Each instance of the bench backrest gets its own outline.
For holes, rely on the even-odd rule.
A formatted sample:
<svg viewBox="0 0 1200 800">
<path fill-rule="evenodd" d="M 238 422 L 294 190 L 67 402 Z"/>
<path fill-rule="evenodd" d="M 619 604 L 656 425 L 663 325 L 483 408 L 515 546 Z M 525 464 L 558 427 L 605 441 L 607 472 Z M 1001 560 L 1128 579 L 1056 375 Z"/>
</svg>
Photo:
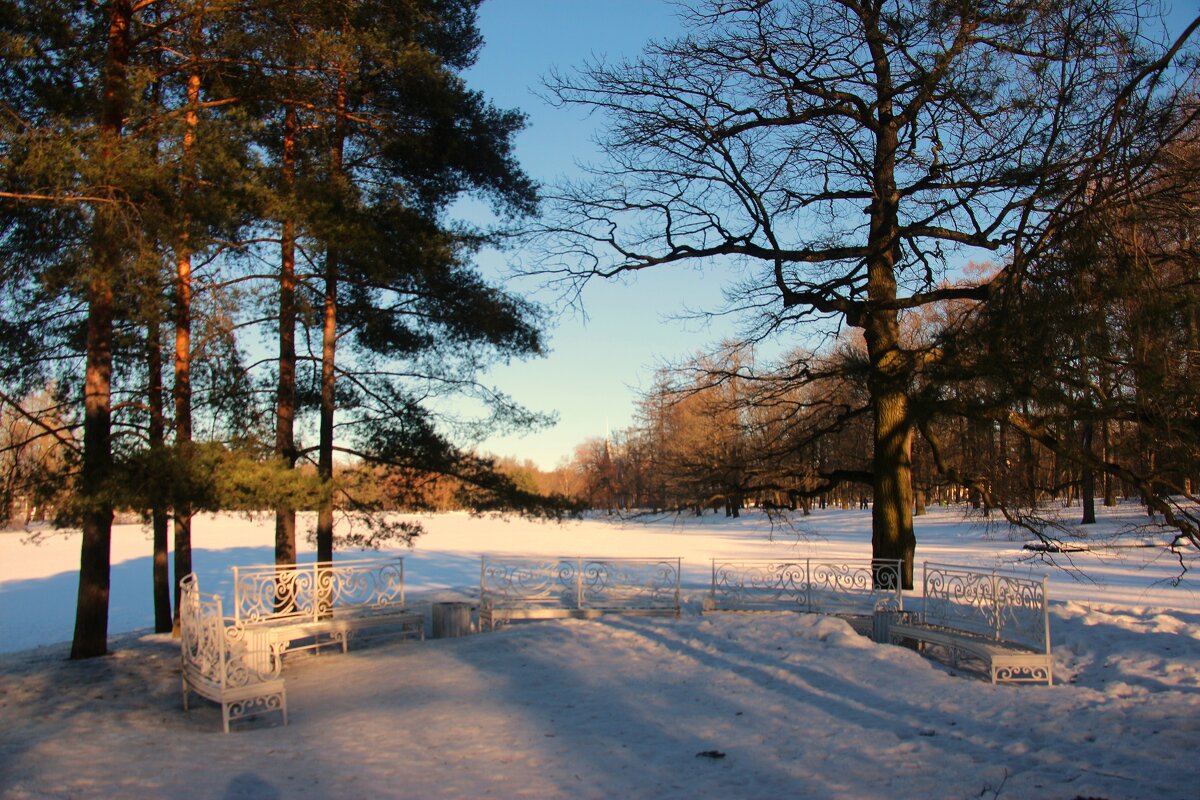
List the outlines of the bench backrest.
<svg viewBox="0 0 1200 800">
<path fill-rule="evenodd" d="M 710 605 L 714 610 L 746 611 L 783 609 L 836 614 L 870 614 L 877 610 L 902 610 L 901 562 L 897 560 L 850 559 L 841 561 L 814 559 L 780 560 L 729 560 L 713 559 Z"/>
<path fill-rule="evenodd" d="M 481 563 L 480 602 L 494 608 L 528 608 L 545 607 L 598 610 L 627 608 L 644 609 L 679 609 L 681 559 L 598 558 L 568 557 L 535 558 L 483 556 Z"/>
<path fill-rule="evenodd" d="M 205 594 L 199 591 L 194 572 L 181 581 L 180 608 L 182 668 L 192 683 L 202 682 L 221 689 L 239 688 L 254 685 L 278 676 L 280 664 L 264 641 L 260 647 L 254 640 L 248 640 L 244 626 L 223 617 L 221 596 Z"/>
<path fill-rule="evenodd" d="M 234 567 L 234 618 L 239 621 L 253 621 L 291 619 L 317 619 L 328 616 L 337 609 L 350 608 L 404 607 L 404 573 L 402 556 L 381 559 L 369 559 L 289 565 L 262 565 Z"/>
<path fill-rule="evenodd" d="M 1012 642 L 1048 652 L 1050 647 L 1047 600 L 1048 578 L 1031 576 L 1006 570 L 986 570 L 926 562 L 924 566 L 922 619 L 926 624 L 942 625 L 972 632 L 1000 641 Z"/>
</svg>

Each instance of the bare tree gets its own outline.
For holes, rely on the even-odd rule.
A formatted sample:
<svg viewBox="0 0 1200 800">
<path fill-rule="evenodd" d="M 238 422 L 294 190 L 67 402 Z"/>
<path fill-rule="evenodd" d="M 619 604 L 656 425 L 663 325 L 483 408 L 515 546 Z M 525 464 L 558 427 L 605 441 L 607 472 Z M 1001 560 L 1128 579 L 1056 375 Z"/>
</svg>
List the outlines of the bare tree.
<svg viewBox="0 0 1200 800">
<path fill-rule="evenodd" d="M 1176 530 L 1172 548 L 1200 548 L 1196 466 L 1200 461 L 1200 436 L 1196 424 L 1200 393 L 1197 389 L 1200 306 L 1200 256 L 1194 208 L 1200 200 L 1200 128 L 1195 121 L 1195 102 L 1174 106 L 1169 117 L 1184 126 L 1169 147 L 1153 149 L 1145 170 L 1112 193 L 1101 184 L 1024 271 L 1023 280 L 942 333 L 943 347 L 957 356 L 945 359 L 938 380 L 945 386 L 967 377 L 954 399 L 942 391 L 941 409 L 1009 429 L 1027 439 L 1030 458 L 1034 445 L 1055 460 L 1049 482 L 1051 491 L 1078 489 L 1085 525 L 1095 520 L 1093 491 L 1096 476 L 1104 476 L 1110 505 L 1117 485 L 1135 495 Z M 1042 538 L 1038 547 L 1055 551 L 1064 547 L 1062 528 L 1039 514 L 1037 492 L 1026 495 L 980 484 L 1004 513 Z"/>
<path fill-rule="evenodd" d="M 944 282 L 947 267 L 972 252 L 1017 259 L 1039 239 L 1051 212 L 1114 145 L 1109 120 L 1127 104 L 1159 51 L 1146 6 L 1134 0 L 960 0 L 706 0 L 683 12 L 691 33 L 680 39 L 652 44 L 637 62 L 588 64 L 579 73 L 553 76 L 549 87 L 560 103 L 600 110 L 611 120 L 603 144 L 609 159 L 586 182 L 563 188 L 552 219 L 540 232 L 548 252 L 538 268 L 572 282 L 686 263 L 734 264 L 742 278 L 729 287 L 729 310 L 745 311 L 749 338 L 788 335 L 813 324 L 861 328 L 867 345 L 866 378 L 872 417 L 873 554 L 905 561 L 904 586 L 910 586 L 915 540 L 912 524 L 911 452 L 915 426 L 910 389 L 936 349 L 905 346 L 899 330 L 904 313 L 947 300 L 983 301 L 1010 269 L 987 280 Z"/>
</svg>

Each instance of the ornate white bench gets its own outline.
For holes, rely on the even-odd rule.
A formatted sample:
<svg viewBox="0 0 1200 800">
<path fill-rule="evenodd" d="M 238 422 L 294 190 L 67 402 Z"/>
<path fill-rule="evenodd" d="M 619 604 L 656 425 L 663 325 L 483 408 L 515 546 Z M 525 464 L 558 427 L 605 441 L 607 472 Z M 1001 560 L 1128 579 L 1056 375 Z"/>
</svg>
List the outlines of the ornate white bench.
<svg viewBox="0 0 1200 800">
<path fill-rule="evenodd" d="M 262 646 L 281 645 L 282 649 L 318 649 L 325 644 L 337 643 L 346 653 L 350 636 L 361 629 L 372 627 L 396 628 L 402 636 L 424 637 L 424 614 L 405 609 L 403 557 L 289 565 L 265 565 L 234 567 L 234 619 Z"/>
<path fill-rule="evenodd" d="M 479 618 L 481 627 L 493 629 L 497 624 L 519 619 L 590 618 L 611 613 L 638 615 L 680 615 L 680 559 L 551 557 L 546 559 L 483 556 L 481 566 Z"/>
<path fill-rule="evenodd" d="M 229 733 L 231 721 L 247 716 L 258 710 L 281 712 L 287 725 L 287 707 L 284 680 L 280 675 L 282 646 L 276 644 L 259 651 L 261 643 L 246 637 L 246 626 L 223 617 L 221 598 L 216 595 L 204 595 L 198 590 L 196 575 L 190 574 L 181 581 L 180 615 L 181 625 L 181 661 L 183 708 L 189 710 L 189 693 L 193 692 L 221 705 L 224 731 Z"/>
<path fill-rule="evenodd" d="M 1048 580 L 1005 570 L 979 570 L 961 566 L 925 563 L 923 582 L 924 597 L 919 617 L 905 619 L 902 614 L 886 626 L 885 639 L 895 643 L 910 640 L 944 649 L 955 667 L 963 657 L 980 661 L 993 682 L 1043 682 L 1052 686 L 1052 666 L 1047 603 Z"/>
<path fill-rule="evenodd" d="M 790 610 L 848 616 L 872 617 L 878 612 L 897 612 L 903 609 L 900 561 L 863 559 L 835 560 L 806 559 L 784 560 L 733 560 L 713 559 L 711 591 L 703 606 L 704 612 L 729 611 L 745 612 Z"/>
</svg>

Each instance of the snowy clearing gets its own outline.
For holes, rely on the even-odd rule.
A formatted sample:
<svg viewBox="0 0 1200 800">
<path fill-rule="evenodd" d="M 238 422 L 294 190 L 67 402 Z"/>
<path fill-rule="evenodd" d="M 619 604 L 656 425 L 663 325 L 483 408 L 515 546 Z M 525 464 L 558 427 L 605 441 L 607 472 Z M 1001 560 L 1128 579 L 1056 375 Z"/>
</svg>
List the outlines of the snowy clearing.
<svg viewBox="0 0 1200 800">
<path fill-rule="evenodd" d="M 405 556 L 410 605 L 471 597 L 478 585 L 479 553 L 684 557 L 685 616 L 520 623 L 495 633 L 423 642 L 375 639 L 344 654 L 294 655 L 286 664 L 290 725 L 271 713 L 221 733 L 219 708 L 202 701 L 186 715 L 180 707 L 177 643 L 145 631 L 150 619 L 150 543 L 141 526 L 119 526 L 114 533 L 112 632 L 110 658 L 67 662 L 76 584 L 78 536 L 56 533 L 35 546 L 21 533 L 0 534 L 0 640 L 9 652 L 0 656 L 0 793 L 1 797 L 481 797 L 833 797 L 1195 798 L 1194 768 L 1184 757 L 1200 734 L 1200 584 L 1190 577 L 1173 587 L 1179 564 L 1141 550 L 1075 555 L 1074 564 L 1098 583 L 1035 564 L 1049 575 L 1056 686 L 993 686 L 898 647 L 875 645 L 839 619 L 791 614 L 698 616 L 712 557 L 862 557 L 869 552 L 869 511 L 814 512 L 799 531 L 773 530 L 761 515 L 631 523 L 595 519 L 558 526 L 447 515 L 422 519 L 429 531 Z M 270 562 L 271 523 L 235 517 L 197 520 L 195 565 L 205 592 L 229 589 L 228 565 Z M 1020 559 L 1020 540 L 962 519 L 958 511 L 939 510 L 917 520 L 918 558 L 986 566 Z M 1103 521 L 1110 527 L 1137 511 L 1125 508 Z"/>
</svg>

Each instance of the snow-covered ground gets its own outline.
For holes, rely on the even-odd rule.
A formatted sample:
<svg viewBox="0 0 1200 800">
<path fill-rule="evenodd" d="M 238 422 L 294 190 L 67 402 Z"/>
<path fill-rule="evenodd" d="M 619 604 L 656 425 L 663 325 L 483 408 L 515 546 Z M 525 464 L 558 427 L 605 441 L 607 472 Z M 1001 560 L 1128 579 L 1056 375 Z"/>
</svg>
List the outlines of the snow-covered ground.
<svg viewBox="0 0 1200 800">
<path fill-rule="evenodd" d="M 481 553 L 683 557 L 686 612 L 682 618 L 621 618 L 517 624 L 492 634 L 423 642 L 376 639 L 347 654 L 293 655 L 285 668 L 291 724 L 267 714 L 222 735 L 218 708 L 202 701 L 187 714 L 180 710 L 177 643 L 144 631 L 150 624 L 150 541 L 141 526 L 119 526 L 114 533 L 111 631 L 110 658 L 67 662 L 76 590 L 78 535 L 0 534 L 0 651 L 0 725 L 0 797 L 247 797 L 667 797 L 1196 798 L 1195 767 L 1186 756 L 1200 735 L 1200 582 L 1189 575 L 1175 586 L 1180 564 L 1145 549 L 1074 555 L 1072 572 L 1021 562 L 1019 568 L 1050 573 L 1056 686 L 996 687 L 897 647 L 872 644 L 839 619 L 792 614 L 698 616 L 712 557 L 853 557 L 869 553 L 869 511 L 825 510 L 791 528 L 774 528 L 760 515 L 632 522 L 595 519 L 558 525 L 446 515 L 422 519 L 429 532 L 405 555 L 409 605 L 473 596 Z M 224 515 L 196 521 L 194 562 L 204 591 L 228 591 L 230 565 L 271 562 L 272 522 Z M 957 510 L 937 510 L 917 520 L 918 558 L 987 566 L 1021 561 L 1020 539 L 963 519 Z M 1102 530 L 1137 517 L 1131 507 L 1102 518 Z"/>
</svg>

